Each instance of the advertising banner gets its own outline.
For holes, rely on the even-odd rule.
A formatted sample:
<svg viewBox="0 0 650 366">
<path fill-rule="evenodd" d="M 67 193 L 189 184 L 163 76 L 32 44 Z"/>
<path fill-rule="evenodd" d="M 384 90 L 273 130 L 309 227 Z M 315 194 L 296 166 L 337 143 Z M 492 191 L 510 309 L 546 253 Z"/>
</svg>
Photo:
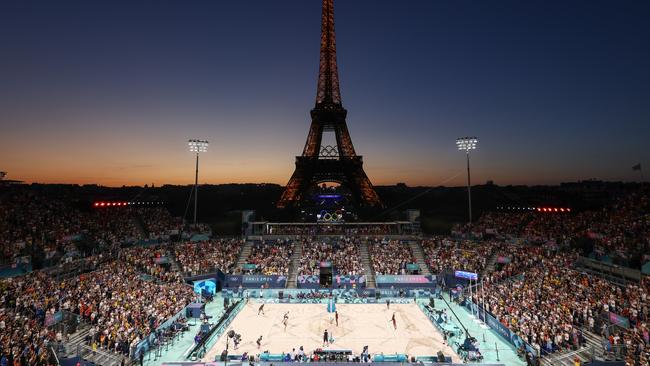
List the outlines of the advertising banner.
<svg viewBox="0 0 650 366">
<path fill-rule="evenodd" d="M 366 283 L 365 276 L 357 275 L 334 275 L 332 283 L 332 288 L 364 288 Z M 320 281 L 320 277 L 316 275 L 302 275 L 297 277 L 297 282 L 298 288 L 307 289 L 316 289 L 321 288 Z"/>
<path fill-rule="evenodd" d="M 359 290 L 359 296 L 366 298 L 374 298 L 375 296 L 376 290 L 374 289 L 363 288 L 362 290 Z"/>
<path fill-rule="evenodd" d="M 235 288 L 241 286 L 245 288 L 259 288 L 263 286 L 267 288 L 286 288 L 287 277 L 282 275 L 226 275 L 225 280 L 225 287 L 230 288 Z"/>
<path fill-rule="evenodd" d="M 333 279 L 333 288 L 339 288 L 343 287 L 350 288 L 354 287 L 357 288 L 361 287 L 365 287 L 366 283 L 365 282 L 365 276 L 357 275 L 336 275 Z"/>
<path fill-rule="evenodd" d="M 194 291 L 195 293 L 203 295 L 208 294 L 214 295 L 216 292 L 216 280 L 214 279 L 206 279 L 208 280 L 193 281 L 193 285 Z"/>
<path fill-rule="evenodd" d="M 316 289 L 320 288 L 320 280 L 319 276 L 315 275 L 302 275 L 297 277 L 297 284 L 298 288 L 311 289 Z"/>
<path fill-rule="evenodd" d="M 413 288 L 416 287 L 418 288 L 425 287 L 436 287 L 435 275 L 376 275 L 376 281 L 377 287 Z"/>
<path fill-rule="evenodd" d="M 478 279 L 478 274 L 473 272 L 462 271 L 458 271 L 458 270 L 454 272 L 455 277 L 475 281 L 479 280 Z"/>
</svg>

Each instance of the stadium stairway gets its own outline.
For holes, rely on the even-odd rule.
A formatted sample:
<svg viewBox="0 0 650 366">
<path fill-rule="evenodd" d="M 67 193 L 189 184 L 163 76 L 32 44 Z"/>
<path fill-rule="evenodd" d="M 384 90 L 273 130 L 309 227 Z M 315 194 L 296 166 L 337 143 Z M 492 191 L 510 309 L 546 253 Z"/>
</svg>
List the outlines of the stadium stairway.
<svg viewBox="0 0 650 366">
<path fill-rule="evenodd" d="M 293 249 L 293 253 L 291 257 L 291 266 L 289 270 L 289 274 L 287 282 L 287 288 L 297 288 L 297 280 L 298 272 L 300 265 L 300 260 L 302 256 L 302 252 L 303 248 L 302 243 L 296 242 Z"/>
<path fill-rule="evenodd" d="M 106 350 L 100 349 L 94 350 L 89 346 L 83 344 L 80 348 L 79 357 L 84 360 L 92 363 L 96 365 L 107 366 L 120 366 L 124 356 Z M 125 361 L 125 365 L 131 365 L 136 364 L 131 360 L 127 358 L 123 361 Z"/>
<path fill-rule="evenodd" d="M 169 249 L 169 253 L 170 267 L 172 272 L 181 272 L 181 267 L 178 263 L 175 253 L 175 250 L 173 249 Z"/>
<path fill-rule="evenodd" d="M 144 221 L 143 220 L 141 216 L 136 212 L 131 216 L 133 222 L 139 233 L 141 238 L 148 238 L 149 236 L 148 230 L 145 227 Z"/>
<path fill-rule="evenodd" d="M 426 262 L 424 253 L 419 241 L 409 241 L 409 244 L 411 252 L 415 258 L 418 265 L 420 269 L 422 275 L 430 275 L 431 273 L 428 266 Z"/>
<path fill-rule="evenodd" d="M 481 279 L 486 275 L 494 271 L 495 270 L 496 262 L 498 257 L 497 253 L 493 253 L 488 260 L 486 264 L 486 266 L 482 272 L 481 274 L 480 272 Z"/>
<path fill-rule="evenodd" d="M 64 343 L 65 354 L 62 356 L 71 357 L 77 355 L 78 347 L 83 344 L 90 331 L 91 327 L 87 324 L 81 323 L 75 333 L 69 335 L 68 339 Z"/>
<path fill-rule="evenodd" d="M 59 355 L 60 359 L 65 359 L 77 357 L 77 356 L 86 361 L 92 362 L 97 365 L 108 366 L 119 366 L 124 356 L 105 350 L 98 349 L 97 351 L 93 351 L 91 347 L 85 344 L 85 340 L 90 332 L 91 326 L 82 322 L 76 332 L 70 335 L 64 343 L 65 352 Z M 131 365 L 135 364 L 133 361 L 127 358 L 125 361 L 125 365 Z"/>
<path fill-rule="evenodd" d="M 363 264 L 366 280 L 366 288 L 376 288 L 375 276 L 370 257 L 367 242 L 368 241 L 362 240 L 360 244 L 360 250 L 361 260 Z"/>
<path fill-rule="evenodd" d="M 236 271 L 241 271 L 249 256 L 251 252 L 253 243 L 250 241 L 246 241 L 242 247 L 240 251 L 239 256 L 236 263 Z"/>
<path fill-rule="evenodd" d="M 603 347 L 601 341 L 601 337 L 583 328 L 582 329 L 586 342 L 581 349 L 573 351 L 565 351 L 556 353 L 542 358 L 540 364 L 543 366 L 573 366 L 575 357 L 580 359 L 583 364 L 594 359 L 602 359 L 603 351 Z"/>
</svg>

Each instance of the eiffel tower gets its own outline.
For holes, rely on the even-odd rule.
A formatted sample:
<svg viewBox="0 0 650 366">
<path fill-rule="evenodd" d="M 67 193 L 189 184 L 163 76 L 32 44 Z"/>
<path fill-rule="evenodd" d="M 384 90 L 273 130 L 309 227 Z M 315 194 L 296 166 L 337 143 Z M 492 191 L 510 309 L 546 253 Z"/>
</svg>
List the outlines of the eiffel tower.
<svg viewBox="0 0 650 366">
<path fill-rule="evenodd" d="M 319 73 L 315 107 L 310 111 L 312 122 L 302 155 L 296 157 L 295 169 L 277 205 L 279 208 L 298 206 L 308 198 L 307 192 L 313 186 L 323 182 L 336 182 L 349 190 L 356 204 L 363 206 L 382 206 L 379 197 L 363 169 L 362 156 L 356 154 L 346 123 L 347 110 L 342 107 L 336 58 L 333 0 L 322 0 L 322 11 Z M 323 132 L 335 132 L 336 146 L 327 145 L 322 147 Z"/>
</svg>

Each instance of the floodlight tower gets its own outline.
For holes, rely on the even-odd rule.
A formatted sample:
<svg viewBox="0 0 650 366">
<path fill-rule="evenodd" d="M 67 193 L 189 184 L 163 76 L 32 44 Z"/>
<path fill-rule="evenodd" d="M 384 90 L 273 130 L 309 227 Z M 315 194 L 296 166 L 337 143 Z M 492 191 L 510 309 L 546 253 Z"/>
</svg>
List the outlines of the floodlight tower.
<svg viewBox="0 0 650 366">
<path fill-rule="evenodd" d="M 196 170 L 195 175 L 194 196 L 195 200 L 194 201 L 194 225 L 196 228 L 197 222 L 197 213 L 198 191 L 198 182 L 199 160 L 199 153 L 206 152 L 208 147 L 209 142 L 206 140 L 189 139 L 188 143 L 190 152 L 196 152 Z"/>
<path fill-rule="evenodd" d="M 475 150 L 478 141 L 476 137 L 461 137 L 456 140 L 456 144 L 459 150 L 466 152 L 467 162 L 467 187 L 468 197 L 469 219 L 470 226 L 472 222 L 472 215 L 471 192 L 470 169 L 470 150 Z"/>
</svg>

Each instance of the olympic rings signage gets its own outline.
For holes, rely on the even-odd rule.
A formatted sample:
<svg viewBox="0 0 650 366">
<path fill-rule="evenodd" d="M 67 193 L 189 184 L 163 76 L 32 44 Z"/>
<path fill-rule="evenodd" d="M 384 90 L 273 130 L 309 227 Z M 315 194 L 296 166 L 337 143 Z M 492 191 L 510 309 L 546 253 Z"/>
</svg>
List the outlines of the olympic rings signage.
<svg viewBox="0 0 650 366">
<path fill-rule="evenodd" d="M 317 220 L 320 222 L 338 222 L 342 220 L 343 216 L 343 214 L 341 210 L 337 210 L 333 213 L 331 213 L 326 210 L 322 210 L 318 215 L 317 213 Z"/>
</svg>

